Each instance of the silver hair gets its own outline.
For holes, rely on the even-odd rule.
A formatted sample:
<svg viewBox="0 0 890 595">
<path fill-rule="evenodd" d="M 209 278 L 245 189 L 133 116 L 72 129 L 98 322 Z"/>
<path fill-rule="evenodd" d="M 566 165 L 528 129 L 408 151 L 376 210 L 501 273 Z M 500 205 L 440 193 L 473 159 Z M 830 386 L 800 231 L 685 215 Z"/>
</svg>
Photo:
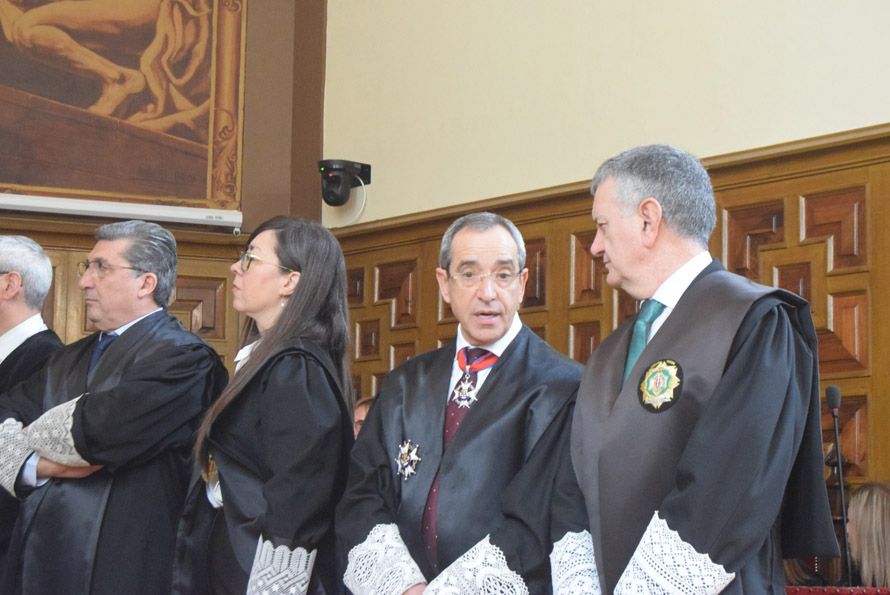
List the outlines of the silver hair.
<svg viewBox="0 0 890 595">
<path fill-rule="evenodd" d="M 138 271 L 154 273 L 157 277 L 157 284 L 152 297 L 158 306 L 167 306 L 176 279 L 177 257 L 175 238 L 169 231 L 155 223 L 138 220 L 131 220 L 102 225 L 95 231 L 95 239 L 109 241 L 121 239 L 130 240 L 131 244 L 124 255 L 129 265 Z"/>
<path fill-rule="evenodd" d="M 42 307 L 52 282 L 52 266 L 50 261 L 39 244 L 27 237 L 3 235 L 0 239 L 0 271 L 15 271 L 21 275 L 25 301 L 29 307 L 39 311 Z"/>
<path fill-rule="evenodd" d="M 598 169 L 591 183 L 590 192 L 594 195 L 599 185 L 610 178 L 614 178 L 621 210 L 626 214 L 634 211 L 644 199 L 652 197 L 661 205 L 665 223 L 682 236 L 697 241 L 706 246 L 716 223 L 716 209 L 713 188 L 707 172 L 695 156 L 669 145 L 648 145 L 627 150 L 605 161 Z"/>
<path fill-rule="evenodd" d="M 462 229 L 467 228 L 477 231 L 486 231 L 494 227 L 499 226 L 507 230 L 510 234 L 517 246 L 519 271 L 525 267 L 526 251 L 524 240 L 518 228 L 509 220 L 497 214 L 489 212 L 478 212 L 465 215 L 454 221 L 444 233 L 441 243 L 439 257 L 439 267 L 448 271 L 451 263 L 453 238 Z"/>
</svg>

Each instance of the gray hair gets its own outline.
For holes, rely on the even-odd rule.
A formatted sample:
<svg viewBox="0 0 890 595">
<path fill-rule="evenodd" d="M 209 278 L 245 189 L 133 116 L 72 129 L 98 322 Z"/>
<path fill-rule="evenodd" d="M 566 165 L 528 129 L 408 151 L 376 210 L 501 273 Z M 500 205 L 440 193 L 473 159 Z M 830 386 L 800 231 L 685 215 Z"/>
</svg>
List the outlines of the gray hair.
<svg viewBox="0 0 890 595">
<path fill-rule="evenodd" d="M 591 183 L 591 195 L 608 177 L 616 180 L 616 188 L 622 211 L 626 214 L 636 209 L 643 200 L 652 196 L 661 206 L 665 223 L 682 236 L 706 244 L 716 224 L 716 211 L 714 193 L 708 173 L 695 156 L 669 145 L 650 145 L 630 149 L 604 162 L 597 171 Z"/>
<path fill-rule="evenodd" d="M 154 300 L 158 306 L 167 306 L 175 282 L 177 263 L 176 241 L 170 232 L 158 224 L 139 220 L 130 220 L 102 225 L 95 231 L 95 239 L 110 241 L 121 239 L 130 240 L 131 244 L 124 255 L 130 266 L 139 271 L 154 273 L 157 277 L 157 285 L 153 293 Z"/>
<path fill-rule="evenodd" d="M 15 271 L 21 275 L 25 301 L 30 308 L 37 310 L 42 308 L 52 282 L 52 266 L 50 261 L 39 244 L 24 236 L 5 236 L 0 236 L 0 271 Z"/>
<path fill-rule="evenodd" d="M 458 232 L 465 228 L 471 229 L 475 231 L 485 231 L 497 226 L 503 227 L 509 232 L 517 246 L 519 270 L 525 268 L 526 252 L 524 240 L 518 228 L 509 220 L 497 214 L 489 212 L 478 212 L 464 215 L 453 222 L 444 233 L 441 243 L 439 257 L 439 266 L 447 271 L 451 263 L 451 254 L 453 239 Z"/>
</svg>

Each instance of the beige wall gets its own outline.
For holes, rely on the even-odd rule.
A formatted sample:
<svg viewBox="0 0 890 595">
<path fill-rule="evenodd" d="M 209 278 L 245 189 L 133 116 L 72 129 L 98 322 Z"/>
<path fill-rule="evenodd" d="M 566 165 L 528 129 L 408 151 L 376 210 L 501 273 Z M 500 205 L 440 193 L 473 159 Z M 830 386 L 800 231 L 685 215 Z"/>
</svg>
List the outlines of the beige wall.
<svg viewBox="0 0 890 595">
<path fill-rule="evenodd" d="M 601 160 L 630 145 L 670 141 L 704 157 L 890 121 L 890 2 L 879 0 L 844 2 L 821 0 L 678 1 L 666 2 L 583 0 L 328 0 L 324 130 L 324 157 L 371 162 L 374 171 L 362 222 L 587 179 Z M 349 224 L 357 214 L 358 199 L 337 210 L 324 206 L 323 221 L 333 227 Z"/>
</svg>

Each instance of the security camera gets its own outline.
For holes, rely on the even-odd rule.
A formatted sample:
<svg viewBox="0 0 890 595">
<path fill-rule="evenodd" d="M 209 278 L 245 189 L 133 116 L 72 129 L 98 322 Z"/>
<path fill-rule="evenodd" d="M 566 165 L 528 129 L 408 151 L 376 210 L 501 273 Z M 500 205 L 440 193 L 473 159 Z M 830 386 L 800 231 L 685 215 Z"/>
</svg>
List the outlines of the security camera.
<svg viewBox="0 0 890 595">
<path fill-rule="evenodd" d="M 318 162 L 319 170 L 321 175 L 322 197 L 325 203 L 332 206 L 342 206 L 348 201 L 351 188 L 361 185 L 370 184 L 371 180 L 371 165 L 367 164 L 345 160 L 323 160 Z"/>
</svg>

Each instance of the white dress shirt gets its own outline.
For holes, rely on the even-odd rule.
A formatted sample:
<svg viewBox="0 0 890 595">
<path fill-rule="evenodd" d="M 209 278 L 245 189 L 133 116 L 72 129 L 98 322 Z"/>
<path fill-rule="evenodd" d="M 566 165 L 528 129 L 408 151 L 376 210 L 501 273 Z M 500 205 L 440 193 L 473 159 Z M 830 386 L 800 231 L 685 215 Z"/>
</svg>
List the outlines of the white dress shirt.
<svg viewBox="0 0 890 595">
<path fill-rule="evenodd" d="M 40 313 L 38 313 L 24 320 L 0 336 L 0 364 L 16 349 L 29 338 L 38 333 L 48 329 L 47 325 L 44 322 Z"/>
<path fill-rule="evenodd" d="M 514 318 L 509 329 L 500 339 L 489 345 L 472 345 L 466 341 L 462 334 L 460 324 L 457 330 L 456 347 L 449 387 L 447 398 L 450 399 L 452 390 L 460 378 L 464 373 L 460 368 L 458 364 L 456 354 L 464 347 L 476 347 L 485 349 L 500 357 L 522 329 L 522 323 L 517 312 L 514 316 Z M 482 386 L 493 367 L 489 367 L 477 372 L 476 391 L 476 395 L 480 391 Z"/>
<path fill-rule="evenodd" d="M 687 289 L 695 279 L 713 260 L 709 252 L 705 250 L 696 255 L 679 268 L 658 287 L 652 298 L 665 305 L 664 311 L 651 323 L 647 343 L 657 332 L 668 318 Z"/>
</svg>

